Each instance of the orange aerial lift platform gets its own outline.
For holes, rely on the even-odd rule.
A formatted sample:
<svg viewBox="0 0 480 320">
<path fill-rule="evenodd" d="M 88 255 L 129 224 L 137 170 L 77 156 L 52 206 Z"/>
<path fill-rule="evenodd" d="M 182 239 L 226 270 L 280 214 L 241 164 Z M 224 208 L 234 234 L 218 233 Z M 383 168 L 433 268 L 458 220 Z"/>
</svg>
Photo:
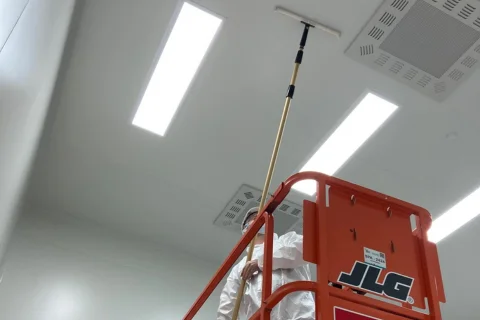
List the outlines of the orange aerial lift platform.
<svg viewBox="0 0 480 320">
<path fill-rule="evenodd" d="M 428 241 L 427 232 L 433 222 L 431 216 L 425 209 L 345 181 L 316 172 L 301 172 L 284 181 L 265 205 L 249 229 L 242 237 L 184 318 L 188 320 L 192 319 L 265 223 L 266 231 L 264 247 L 264 258 L 262 298 L 262 307 L 249 319 L 254 320 L 269 320 L 271 311 L 287 294 L 297 291 L 312 291 L 315 297 L 315 312 L 317 320 L 441 320 L 440 302 L 446 302 L 436 245 Z M 272 259 L 274 224 L 273 212 L 288 194 L 294 184 L 304 180 L 314 180 L 317 185 L 316 201 L 303 200 L 303 260 L 316 265 L 316 281 L 299 281 L 286 284 L 272 292 Z M 411 221 L 413 217 L 416 225 L 414 230 Z"/>
</svg>

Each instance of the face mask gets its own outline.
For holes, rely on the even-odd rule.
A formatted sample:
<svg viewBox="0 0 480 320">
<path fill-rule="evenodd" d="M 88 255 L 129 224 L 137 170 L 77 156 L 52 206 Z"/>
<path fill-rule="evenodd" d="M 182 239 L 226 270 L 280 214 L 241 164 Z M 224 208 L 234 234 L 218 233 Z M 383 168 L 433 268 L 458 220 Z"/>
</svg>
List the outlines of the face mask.
<svg viewBox="0 0 480 320">
<path fill-rule="evenodd" d="M 265 226 L 264 224 L 258 232 L 258 234 L 260 234 L 264 235 L 265 233 Z M 245 234 L 247 231 L 249 226 L 248 225 L 246 226 L 245 227 L 242 232 L 242 234 Z"/>
<path fill-rule="evenodd" d="M 258 232 L 258 234 L 260 234 L 264 235 L 265 233 L 265 226 L 264 224 Z"/>
</svg>

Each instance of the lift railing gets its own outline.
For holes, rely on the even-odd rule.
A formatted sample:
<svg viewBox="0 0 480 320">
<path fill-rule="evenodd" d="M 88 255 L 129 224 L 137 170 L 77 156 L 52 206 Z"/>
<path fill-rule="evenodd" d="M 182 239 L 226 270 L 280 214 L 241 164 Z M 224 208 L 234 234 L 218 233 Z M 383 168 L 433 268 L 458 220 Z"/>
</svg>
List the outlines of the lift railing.
<svg viewBox="0 0 480 320">
<path fill-rule="evenodd" d="M 188 320 L 192 319 L 265 223 L 266 231 L 264 249 L 262 305 L 250 319 L 257 320 L 269 320 L 271 311 L 287 294 L 298 291 L 310 291 L 314 293 L 316 319 L 339 320 L 359 319 L 364 320 L 441 320 L 440 302 L 445 302 L 445 298 L 436 245 L 428 241 L 427 232 L 432 222 L 431 216 L 425 209 L 342 180 L 315 172 L 303 172 L 294 175 L 282 183 L 226 259 L 184 318 Z M 272 261 L 274 222 L 273 212 L 288 194 L 294 184 L 304 180 L 314 180 L 317 185 L 316 201 L 303 200 L 303 256 L 305 261 L 316 265 L 316 281 L 300 281 L 287 284 L 272 292 Z M 412 228 L 412 220 L 416 221 L 416 228 Z M 384 298 L 375 300 L 372 295 Z"/>
</svg>

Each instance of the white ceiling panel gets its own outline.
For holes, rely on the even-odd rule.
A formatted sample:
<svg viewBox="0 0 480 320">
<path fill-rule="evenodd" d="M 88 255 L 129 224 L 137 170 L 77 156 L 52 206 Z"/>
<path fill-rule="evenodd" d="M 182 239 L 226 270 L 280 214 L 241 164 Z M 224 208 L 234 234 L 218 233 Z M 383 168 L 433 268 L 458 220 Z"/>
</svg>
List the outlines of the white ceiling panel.
<svg viewBox="0 0 480 320">
<path fill-rule="evenodd" d="M 263 184 L 303 25 L 273 12 L 277 4 L 302 13 L 342 31 L 341 40 L 317 30 L 311 30 L 272 184 L 272 191 L 287 177 L 299 169 L 346 116 L 358 98 L 368 90 L 378 93 L 400 107 L 386 124 L 362 146 L 337 173 L 339 177 L 425 207 L 436 217 L 480 185 L 480 150 L 477 146 L 480 135 L 479 73 L 475 72 L 440 102 L 348 57 L 344 53 L 383 2 L 366 0 L 331 1 L 236 1 L 202 0 L 199 4 L 225 18 L 223 26 L 179 109 L 167 135 L 162 138 L 131 125 L 145 83 L 177 4 L 176 0 L 156 1 L 86 0 L 69 54 L 63 69 L 28 193 L 28 201 L 43 207 L 83 217 L 163 244 L 167 243 L 208 260 L 222 261 L 238 239 L 238 234 L 214 226 L 213 222 L 242 184 L 260 189 Z M 457 276 L 476 272 L 480 263 L 476 245 L 480 240 L 480 234 L 477 219 L 439 243 L 449 304 L 444 309 L 444 319 L 476 319 L 480 311 L 478 303 L 472 303 L 480 280 L 469 280 L 469 285 L 456 282 Z M 301 204 L 302 196 L 294 193 L 291 201 Z M 458 292 L 469 298 L 459 301 Z"/>
</svg>

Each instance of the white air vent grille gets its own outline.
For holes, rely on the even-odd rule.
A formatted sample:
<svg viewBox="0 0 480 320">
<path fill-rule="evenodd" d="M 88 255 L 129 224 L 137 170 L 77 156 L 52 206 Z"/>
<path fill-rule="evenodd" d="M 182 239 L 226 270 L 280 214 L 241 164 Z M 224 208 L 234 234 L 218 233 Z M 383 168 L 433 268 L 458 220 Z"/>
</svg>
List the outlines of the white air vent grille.
<svg viewBox="0 0 480 320">
<path fill-rule="evenodd" d="M 387 26 L 391 26 L 396 19 L 396 16 L 388 12 L 384 12 L 384 13 L 380 19 L 378 20 L 381 22 L 385 25 Z"/>
<path fill-rule="evenodd" d="M 404 78 L 410 81 L 414 79 L 418 73 L 419 72 L 415 69 L 411 68 L 409 71 L 404 74 Z"/>
<path fill-rule="evenodd" d="M 236 213 L 240 212 L 241 208 L 236 206 L 232 206 L 230 209 L 231 212 L 235 212 Z"/>
<path fill-rule="evenodd" d="M 380 46 L 381 49 L 403 60 L 432 75 L 439 79 L 476 41 L 480 39 L 480 33 L 467 26 L 462 22 L 439 10 L 423 1 L 417 1 L 412 7 L 411 12 L 404 17 Z"/>
<path fill-rule="evenodd" d="M 368 34 L 370 36 L 374 39 L 379 41 L 385 32 L 381 29 L 375 26 L 374 26 Z"/>
<path fill-rule="evenodd" d="M 390 57 L 389 56 L 384 54 L 380 54 L 380 56 L 375 61 L 375 63 L 379 65 L 380 66 L 384 66 L 388 61 Z"/>
<path fill-rule="evenodd" d="M 460 63 L 463 65 L 469 68 L 471 68 L 476 64 L 478 60 L 474 58 L 470 57 L 472 56 L 468 56 Z"/>
<path fill-rule="evenodd" d="M 468 4 L 463 7 L 458 15 L 462 18 L 466 20 L 470 17 L 471 14 L 475 12 L 476 8 L 469 4 Z"/>
<path fill-rule="evenodd" d="M 408 4 L 410 2 L 406 0 L 394 0 L 392 4 L 390 5 L 394 8 L 400 10 L 398 11 L 403 11 Z"/>
<path fill-rule="evenodd" d="M 297 208 L 296 208 L 292 210 L 291 214 L 295 216 L 297 216 L 303 211 Z"/>
<path fill-rule="evenodd" d="M 261 198 L 261 190 L 252 187 L 247 185 L 242 185 L 215 220 L 214 225 L 231 230 L 237 233 L 240 233 L 240 226 L 247 211 L 251 208 L 259 205 Z M 274 213 L 275 221 L 275 232 L 278 234 L 283 234 L 289 231 L 294 231 L 299 234 L 303 233 L 302 212 L 302 205 L 286 200 L 279 205 Z"/>
<path fill-rule="evenodd" d="M 478 18 L 474 20 L 473 23 L 476 27 L 480 28 L 480 18 Z"/>
<path fill-rule="evenodd" d="M 451 72 L 450 72 L 449 76 L 452 80 L 457 81 L 461 79 L 463 77 L 464 73 L 461 71 L 456 69 Z"/>
<path fill-rule="evenodd" d="M 417 82 L 417 84 L 423 87 L 427 86 L 431 80 L 432 78 L 426 75 L 423 75 L 421 79 Z"/>
<path fill-rule="evenodd" d="M 244 194 L 247 199 L 251 199 L 254 198 L 253 193 L 249 192 L 245 192 Z"/>
<path fill-rule="evenodd" d="M 480 12 L 478 0 L 388 0 L 384 2 L 347 50 L 346 54 L 354 59 L 406 84 L 438 101 L 443 101 L 461 82 L 466 80 L 477 67 L 480 59 Z"/>
<path fill-rule="evenodd" d="M 244 206 L 246 203 L 246 201 L 238 199 L 235 203 L 236 204 L 242 206 Z"/>
<path fill-rule="evenodd" d="M 373 54 L 374 52 L 374 46 L 372 45 L 368 45 L 364 46 L 361 46 L 360 49 L 360 53 L 362 56 L 367 55 Z"/>
<path fill-rule="evenodd" d="M 404 65 L 405 64 L 399 61 L 396 61 L 389 70 L 394 73 L 396 74 L 401 71 Z"/>
<path fill-rule="evenodd" d="M 443 7 L 449 11 L 450 11 L 454 10 L 456 6 L 457 6 L 460 1 L 461 0 L 448 0 L 444 3 Z"/>
</svg>

